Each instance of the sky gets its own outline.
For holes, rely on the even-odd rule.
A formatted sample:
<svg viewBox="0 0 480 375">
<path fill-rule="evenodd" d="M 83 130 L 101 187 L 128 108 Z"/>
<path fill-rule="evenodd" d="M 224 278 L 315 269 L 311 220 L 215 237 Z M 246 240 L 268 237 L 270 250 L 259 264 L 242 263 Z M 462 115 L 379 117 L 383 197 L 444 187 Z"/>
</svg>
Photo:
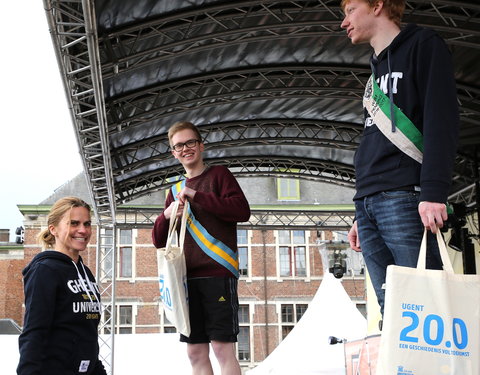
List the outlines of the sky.
<svg viewBox="0 0 480 375">
<path fill-rule="evenodd" d="M 59 187 L 83 171 L 80 155 L 54 50 L 42 1 L 38 0 L 8 1 L 3 3 L 0 15 L 0 39 L 2 50 L 0 61 L 0 133 L 0 229 L 10 229 L 10 240 L 14 241 L 16 228 L 22 225 L 23 218 L 18 209 L 17 204 L 37 204 L 50 196 Z"/>
</svg>

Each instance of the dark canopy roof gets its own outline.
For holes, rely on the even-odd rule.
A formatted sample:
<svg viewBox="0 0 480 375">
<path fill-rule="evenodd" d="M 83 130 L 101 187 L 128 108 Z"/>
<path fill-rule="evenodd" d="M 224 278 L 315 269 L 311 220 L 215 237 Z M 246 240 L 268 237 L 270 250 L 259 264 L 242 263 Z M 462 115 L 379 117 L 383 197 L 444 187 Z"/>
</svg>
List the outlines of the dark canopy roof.
<svg viewBox="0 0 480 375">
<path fill-rule="evenodd" d="M 343 15 L 338 0 L 248 1 L 177 0 L 173 1 L 142 0 L 52 1 L 44 0 L 51 30 L 93 199 L 100 215 L 111 215 L 119 204 L 166 186 L 169 178 L 179 174 L 182 168 L 171 158 L 166 134 L 170 125 L 179 120 L 191 121 L 200 127 L 206 144 L 205 159 L 209 164 L 225 164 L 238 176 L 288 175 L 354 187 L 353 155 L 363 129 L 361 100 L 369 69 L 370 46 L 352 46 L 340 26 Z M 461 115 L 461 138 L 451 195 L 452 201 L 464 202 L 471 208 L 475 206 L 474 185 L 480 142 L 480 5 L 478 0 L 408 0 L 404 21 L 430 27 L 438 31 L 447 42 L 453 54 Z"/>
</svg>

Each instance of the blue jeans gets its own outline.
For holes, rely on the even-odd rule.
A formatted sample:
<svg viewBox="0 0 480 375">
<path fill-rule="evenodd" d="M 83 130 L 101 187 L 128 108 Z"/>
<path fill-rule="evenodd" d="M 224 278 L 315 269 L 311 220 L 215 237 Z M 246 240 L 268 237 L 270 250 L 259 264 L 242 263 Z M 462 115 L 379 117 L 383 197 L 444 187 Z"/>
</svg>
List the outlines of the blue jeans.
<svg viewBox="0 0 480 375">
<path fill-rule="evenodd" d="M 416 267 L 424 228 L 418 213 L 419 193 L 412 191 L 385 191 L 355 201 L 358 234 L 364 260 L 372 282 L 383 316 L 385 291 L 382 287 L 385 282 L 387 266 L 392 264 L 409 267 Z M 435 236 L 429 231 L 427 239 L 427 256 L 426 267 L 432 269 L 442 269 L 442 264 Z"/>
</svg>

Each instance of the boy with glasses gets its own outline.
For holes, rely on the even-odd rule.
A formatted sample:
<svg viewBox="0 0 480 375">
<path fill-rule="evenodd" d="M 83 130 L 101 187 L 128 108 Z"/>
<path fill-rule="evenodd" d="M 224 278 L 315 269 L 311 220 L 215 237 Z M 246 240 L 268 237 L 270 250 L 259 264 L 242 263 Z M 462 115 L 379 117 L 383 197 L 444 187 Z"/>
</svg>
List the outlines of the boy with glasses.
<svg viewBox="0 0 480 375">
<path fill-rule="evenodd" d="M 173 155 L 185 169 L 186 177 L 172 187 L 165 202 L 165 209 L 155 222 L 152 235 L 154 245 L 158 248 L 165 247 L 174 200 L 179 200 L 178 216 L 182 215 L 184 202 L 188 201 L 190 205 L 188 225 L 184 244 L 187 272 L 191 333 L 189 337 L 181 335 L 179 340 L 187 343 L 187 351 L 194 374 L 214 375 L 209 357 L 209 345 L 210 343 L 224 375 L 241 375 L 241 370 L 235 354 L 234 343 L 239 332 L 238 317 L 238 297 L 237 293 L 238 273 L 237 222 L 247 221 L 250 216 L 250 208 L 242 190 L 232 173 L 225 166 L 216 166 L 208 167 L 203 160 L 204 145 L 197 127 L 189 122 L 177 122 L 169 130 L 168 135 Z"/>
</svg>

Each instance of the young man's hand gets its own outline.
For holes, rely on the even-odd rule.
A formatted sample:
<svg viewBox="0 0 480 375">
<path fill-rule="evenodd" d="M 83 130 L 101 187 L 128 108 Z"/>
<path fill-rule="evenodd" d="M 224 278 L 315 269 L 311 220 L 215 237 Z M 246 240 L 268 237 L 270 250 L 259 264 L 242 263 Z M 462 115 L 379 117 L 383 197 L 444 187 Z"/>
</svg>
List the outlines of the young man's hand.
<svg viewBox="0 0 480 375">
<path fill-rule="evenodd" d="M 177 197 L 183 205 L 185 203 L 187 198 L 190 198 L 191 201 L 193 201 L 196 191 L 188 187 L 184 187 L 177 195 Z"/>
<path fill-rule="evenodd" d="M 423 201 L 419 203 L 418 210 L 420 216 L 423 224 L 426 228 L 432 231 L 432 233 L 437 233 L 438 229 L 443 227 L 444 223 L 448 218 L 448 216 L 445 204 L 441 203 Z"/>
<path fill-rule="evenodd" d="M 173 201 L 169 206 L 169 207 L 165 209 L 163 213 L 166 219 L 169 220 L 171 219 L 173 208 L 175 201 Z M 177 214 L 176 216 L 179 218 L 182 216 L 184 204 L 180 202 L 178 207 Z"/>
<path fill-rule="evenodd" d="M 347 237 L 349 241 L 350 245 L 350 247 L 354 250 L 358 252 L 361 252 L 360 241 L 358 235 L 357 222 L 355 221 L 352 226 L 349 232 Z"/>
</svg>

